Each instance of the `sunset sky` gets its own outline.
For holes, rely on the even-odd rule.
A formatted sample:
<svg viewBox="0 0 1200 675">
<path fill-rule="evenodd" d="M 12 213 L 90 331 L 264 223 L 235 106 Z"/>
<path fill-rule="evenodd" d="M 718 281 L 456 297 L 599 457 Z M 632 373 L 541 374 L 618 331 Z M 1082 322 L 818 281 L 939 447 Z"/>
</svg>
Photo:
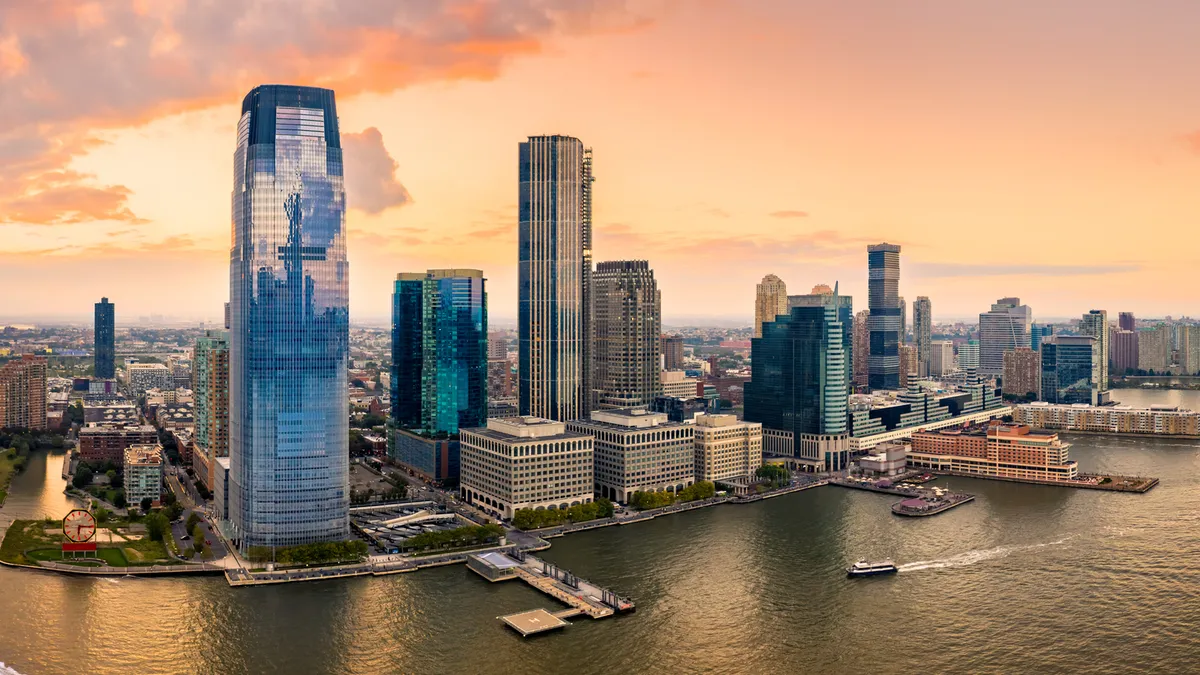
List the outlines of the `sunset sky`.
<svg viewBox="0 0 1200 675">
<path fill-rule="evenodd" d="M 1200 3 L 1189 0 L 971 1 L 526 0 L 435 2 L 310 0 L 85 2 L 14 0 L 0 4 L 0 319 L 85 318 L 102 294 L 117 304 L 118 323 L 149 314 L 217 320 L 227 297 L 233 151 L 241 98 L 257 83 L 321 85 L 336 90 L 346 159 L 352 319 L 373 322 L 386 317 L 394 273 L 437 267 L 483 268 L 494 324 L 516 317 L 517 144 L 531 134 L 569 133 L 595 150 L 595 260 L 648 258 L 659 281 L 666 323 L 702 317 L 752 319 L 754 284 L 768 272 L 782 277 L 793 293 L 838 280 L 860 310 L 866 306 L 866 244 L 884 241 L 902 244 L 901 295 L 930 295 L 936 320 L 976 315 L 1000 296 L 1020 296 L 1040 318 L 1076 316 L 1094 307 L 1149 316 L 1200 314 L 1200 77 Z"/>
</svg>

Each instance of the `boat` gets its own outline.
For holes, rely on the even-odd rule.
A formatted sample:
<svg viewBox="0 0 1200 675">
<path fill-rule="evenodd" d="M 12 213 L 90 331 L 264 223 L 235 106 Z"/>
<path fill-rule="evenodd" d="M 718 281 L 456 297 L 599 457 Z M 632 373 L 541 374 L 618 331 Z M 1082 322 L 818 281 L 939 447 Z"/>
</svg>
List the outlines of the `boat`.
<svg viewBox="0 0 1200 675">
<path fill-rule="evenodd" d="M 871 562 L 865 559 L 861 559 L 846 570 L 848 577 L 871 576 L 897 573 L 898 569 L 892 560 L 887 560 Z"/>
</svg>

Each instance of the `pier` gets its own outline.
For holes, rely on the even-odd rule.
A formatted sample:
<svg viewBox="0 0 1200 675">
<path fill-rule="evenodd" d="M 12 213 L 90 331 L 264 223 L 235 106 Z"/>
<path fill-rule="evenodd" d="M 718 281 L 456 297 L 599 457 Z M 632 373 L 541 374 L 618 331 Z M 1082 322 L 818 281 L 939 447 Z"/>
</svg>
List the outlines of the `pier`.
<svg viewBox="0 0 1200 675">
<path fill-rule="evenodd" d="M 828 484 L 849 488 L 905 497 L 906 498 L 891 505 L 892 514 L 909 517 L 924 517 L 936 515 L 975 500 L 975 495 L 948 491 L 937 488 L 909 487 L 902 484 L 893 484 L 891 480 L 886 481 L 887 485 L 881 485 L 884 481 L 873 482 L 863 479 L 846 477 L 831 479 Z M 899 477 L 893 480 L 903 480 Z"/>
</svg>

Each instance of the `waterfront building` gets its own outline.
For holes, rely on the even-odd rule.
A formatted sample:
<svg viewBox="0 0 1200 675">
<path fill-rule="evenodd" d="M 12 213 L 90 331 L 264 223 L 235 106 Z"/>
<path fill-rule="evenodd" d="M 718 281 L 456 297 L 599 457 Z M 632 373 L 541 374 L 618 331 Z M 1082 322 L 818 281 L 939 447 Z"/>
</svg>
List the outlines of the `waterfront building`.
<svg viewBox="0 0 1200 675">
<path fill-rule="evenodd" d="M 1020 298 L 1008 297 L 997 300 L 989 311 L 979 315 L 979 372 L 984 375 L 1001 376 L 1003 372 L 1003 352 L 1028 344 L 1032 344 L 1030 339 L 1032 316 L 1031 308 L 1020 303 Z"/>
<path fill-rule="evenodd" d="M 883 243 L 868 246 L 868 304 L 869 314 L 868 327 L 869 333 L 868 386 L 873 389 L 893 390 L 900 388 L 900 371 L 899 346 L 902 340 L 902 310 L 898 293 L 901 246 Z"/>
<path fill-rule="evenodd" d="M 899 349 L 901 366 L 900 373 L 900 383 L 902 388 L 907 387 L 909 382 L 920 378 L 919 371 L 919 358 L 916 345 L 902 344 Z"/>
<path fill-rule="evenodd" d="M 94 304 L 94 369 L 93 376 L 98 379 L 115 379 L 115 306 L 108 301 L 107 297 L 103 297 L 100 302 Z"/>
<path fill-rule="evenodd" d="M 906 390 L 899 392 L 884 392 L 850 396 L 848 416 L 850 436 L 849 446 L 852 452 L 868 450 L 881 443 L 900 440 L 908 437 L 917 429 L 938 429 L 1000 418 L 1012 410 L 1003 403 L 1000 390 L 985 382 L 975 373 L 963 373 L 962 382 L 953 389 L 946 390 L 930 382 L 918 380 L 910 381 Z"/>
<path fill-rule="evenodd" d="M 594 481 L 594 438 L 590 435 L 567 431 L 565 423 L 534 417 L 519 417 L 508 419 L 488 419 L 486 427 L 460 430 L 461 463 L 460 494 L 467 503 L 500 518 L 510 519 L 518 509 L 565 508 L 593 501 Z"/>
<path fill-rule="evenodd" d="M 215 483 L 215 458 L 228 457 L 229 445 L 229 348 L 228 335 L 223 332 L 210 330 L 196 342 L 193 361 L 193 396 L 194 440 L 193 467 L 197 478 L 211 491 Z"/>
<path fill-rule="evenodd" d="M 855 385 L 852 369 L 856 357 L 855 336 L 855 316 L 853 310 L 853 297 L 839 294 L 836 290 L 837 284 L 834 289 L 825 284 L 815 286 L 811 294 L 788 296 L 788 311 L 795 307 L 833 307 L 836 311 L 837 320 L 841 323 L 843 334 L 842 343 L 846 393 L 852 392 Z"/>
<path fill-rule="evenodd" d="M 882 443 L 873 450 L 871 454 L 862 457 L 857 460 L 857 464 L 862 471 L 879 476 L 894 476 L 906 472 L 908 446 L 900 443 Z"/>
<path fill-rule="evenodd" d="M 926 296 L 919 296 L 913 304 L 913 325 L 914 341 L 917 351 L 918 368 L 917 373 L 921 377 L 928 377 L 930 373 L 930 356 L 932 336 L 931 300 Z"/>
<path fill-rule="evenodd" d="M 1047 324 L 1041 324 L 1033 322 L 1030 329 L 1030 348 L 1034 351 L 1039 351 L 1041 343 L 1044 339 L 1054 334 L 1054 329 L 1053 325 Z"/>
<path fill-rule="evenodd" d="M 399 273 L 394 283 L 392 315 L 391 417 L 397 427 L 454 435 L 463 427 L 478 427 L 485 423 L 487 411 L 488 337 L 485 281 L 482 271 L 469 269 L 431 269 L 424 273 Z"/>
<path fill-rule="evenodd" d="M 233 538 L 244 552 L 254 546 L 286 546 L 345 539 L 349 535 L 348 328 L 349 287 L 343 160 L 334 92 L 326 89 L 265 84 L 250 91 L 242 102 L 234 156 L 230 282 L 230 448 L 229 522 Z"/>
<path fill-rule="evenodd" d="M 46 430 L 48 425 L 47 410 L 47 360 L 43 357 L 30 354 L 24 354 L 0 366 L 0 428 L 20 428 L 34 430 Z"/>
<path fill-rule="evenodd" d="M 959 345 L 956 358 L 958 368 L 967 371 L 979 370 L 980 360 L 980 346 L 978 341 L 974 340 L 970 340 Z"/>
<path fill-rule="evenodd" d="M 1182 375 L 1195 375 L 1200 374 L 1200 324 L 1179 325 L 1179 332 L 1178 363 Z"/>
<path fill-rule="evenodd" d="M 1110 371 L 1117 375 L 1124 375 L 1132 373 L 1139 368 L 1139 333 L 1135 331 L 1113 329 L 1110 335 Z"/>
<path fill-rule="evenodd" d="M 1099 366 L 1099 347 L 1096 339 L 1090 336 L 1069 336 L 1059 334 L 1046 339 L 1041 346 L 1041 400 L 1051 403 L 1085 403 L 1095 405 L 1100 401 Z"/>
<path fill-rule="evenodd" d="M 1144 407 L 1117 405 L 1094 406 L 1083 404 L 1050 404 L 1043 401 L 1015 406 L 1013 416 L 1015 421 L 1032 427 L 1073 432 L 1158 435 L 1196 438 L 1200 436 L 1200 412 L 1167 405 Z"/>
<path fill-rule="evenodd" d="M 1137 331 L 1138 357 L 1138 369 L 1146 371 L 1152 371 L 1157 374 L 1164 374 L 1169 368 L 1171 360 L 1170 341 L 1170 330 L 1168 326 L 1160 325 L 1156 327 L 1144 329 Z"/>
<path fill-rule="evenodd" d="M 595 495 L 626 504 L 633 492 L 680 491 L 695 481 L 693 425 L 670 421 L 665 413 L 648 412 L 645 408 L 594 410 L 590 420 L 571 421 L 566 424 L 567 431 L 593 436 L 594 440 L 594 467 Z"/>
<path fill-rule="evenodd" d="M 701 381 L 697 378 L 686 377 L 686 371 L 680 370 L 662 371 L 660 375 L 662 390 L 661 395 L 679 398 L 690 398 L 698 396 L 701 391 L 696 387 Z"/>
<path fill-rule="evenodd" d="M 1080 334 L 1095 338 L 1097 346 L 1098 368 L 1097 385 L 1100 391 L 1108 391 L 1109 381 L 1109 363 L 1110 357 L 1109 328 L 1106 310 L 1091 310 L 1083 315 L 1080 327 Z"/>
<path fill-rule="evenodd" d="M 816 470 L 839 470 L 845 468 L 848 457 L 847 401 L 849 383 L 846 377 L 847 361 L 844 346 L 847 335 L 842 320 L 851 316 L 852 309 L 835 293 L 824 297 L 824 306 L 794 305 L 788 314 L 779 316 L 775 322 L 764 326 L 764 336 L 752 340 L 751 379 L 745 386 L 745 420 L 758 423 L 771 432 L 786 432 L 786 436 L 772 433 L 770 452 L 795 458 L 799 462 Z M 779 439 L 792 441 L 789 447 L 777 445 Z"/>
<path fill-rule="evenodd" d="M 163 478 L 163 448 L 156 444 L 132 445 L 123 451 L 124 488 L 127 502 L 131 505 L 139 505 L 143 499 L 149 498 L 153 506 L 160 506 Z"/>
<path fill-rule="evenodd" d="M 1035 401 L 1041 394 L 1041 379 L 1042 355 L 1038 352 L 1023 346 L 1013 350 L 1006 351 L 1003 356 L 1004 370 L 1002 378 L 1002 391 L 1004 395 L 1020 398 L 1031 394 Z"/>
<path fill-rule="evenodd" d="M 1136 322 L 1133 312 L 1119 312 L 1119 329 L 1125 331 L 1136 331 Z"/>
<path fill-rule="evenodd" d="M 175 390 L 175 385 L 173 373 L 166 365 L 159 363 L 132 363 L 127 366 L 128 379 L 130 387 L 136 397 L 143 395 L 150 389 Z"/>
<path fill-rule="evenodd" d="M 680 335 L 661 335 L 661 346 L 663 361 L 662 366 L 663 370 L 682 370 L 684 367 L 684 338 Z"/>
<path fill-rule="evenodd" d="M 592 392 L 591 352 L 592 198 L 592 153 L 576 137 L 556 136 L 532 136 L 519 146 L 519 196 L 518 200 L 519 242 L 518 294 L 519 304 L 519 414 L 559 420 L 578 419 L 590 411 Z"/>
<path fill-rule="evenodd" d="M 449 486 L 459 480 L 461 449 L 460 440 L 444 433 L 432 435 L 391 427 L 388 431 L 387 447 L 390 459 L 412 472 L 422 479 L 441 486 Z"/>
<path fill-rule="evenodd" d="M 1078 478 L 1077 463 L 1069 458 L 1070 443 L 1061 442 L 1057 433 L 1033 429 L 1025 424 L 993 424 L 986 426 L 977 426 L 964 429 L 946 429 L 913 433 L 908 459 L 908 467 L 986 478 L 1001 478 L 1044 481 L 1069 481 Z"/>
<path fill-rule="evenodd" d="M 860 310 L 854 317 L 852 324 L 852 346 L 851 350 L 852 376 L 853 387 L 868 387 L 869 375 L 869 367 L 870 339 L 869 324 L 870 310 Z"/>
<path fill-rule="evenodd" d="M 930 342 L 929 360 L 928 363 L 930 376 L 939 376 L 944 375 L 956 369 L 956 365 L 953 344 L 951 341 L 940 340 Z"/>
<path fill-rule="evenodd" d="M 776 316 L 787 313 L 787 294 L 785 282 L 774 274 L 767 274 L 756 287 L 755 316 L 755 328 L 754 337 L 761 337 L 763 323 L 775 321 Z"/>
<path fill-rule="evenodd" d="M 595 389 L 595 407 L 607 409 L 647 406 L 664 391 L 661 381 L 661 296 L 648 262 L 644 260 L 599 261 L 592 279 L 593 315 L 593 385 Z"/>
<path fill-rule="evenodd" d="M 725 482 L 734 485 L 748 485 L 752 476 L 763 463 L 763 427 L 761 423 L 738 420 L 735 415 L 727 414 L 696 415 L 694 431 L 695 472 L 697 481 Z"/>
<path fill-rule="evenodd" d="M 99 423 L 85 425 L 79 430 L 78 443 L 80 459 L 98 467 L 109 461 L 116 466 L 123 466 L 125 449 L 137 445 L 152 445 L 158 443 L 158 433 L 152 425 L 132 423 Z"/>
</svg>

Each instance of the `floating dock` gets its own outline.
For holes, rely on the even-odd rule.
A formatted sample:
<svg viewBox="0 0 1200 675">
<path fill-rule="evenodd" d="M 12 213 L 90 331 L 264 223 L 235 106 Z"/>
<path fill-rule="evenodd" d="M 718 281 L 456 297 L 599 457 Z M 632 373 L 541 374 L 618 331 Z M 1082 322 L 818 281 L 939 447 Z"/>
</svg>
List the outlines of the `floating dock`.
<svg viewBox="0 0 1200 675">
<path fill-rule="evenodd" d="M 540 608 L 515 614 L 499 617 L 503 621 L 512 628 L 520 633 L 525 637 L 536 634 L 565 627 L 571 624 L 546 610 Z"/>
</svg>

